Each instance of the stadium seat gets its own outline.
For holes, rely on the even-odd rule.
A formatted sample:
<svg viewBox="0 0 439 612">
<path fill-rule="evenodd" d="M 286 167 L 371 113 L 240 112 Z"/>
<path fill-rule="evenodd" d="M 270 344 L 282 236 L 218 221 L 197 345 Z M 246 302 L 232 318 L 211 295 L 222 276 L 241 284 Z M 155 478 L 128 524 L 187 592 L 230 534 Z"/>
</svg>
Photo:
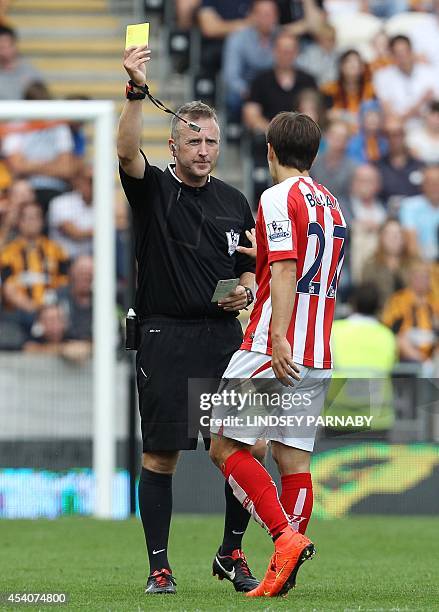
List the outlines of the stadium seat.
<svg viewBox="0 0 439 612">
<path fill-rule="evenodd" d="M 422 22 L 428 20 L 429 16 L 424 13 L 418 12 L 403 12 L 392 17 L 385 23 L 384 28 L 386 32 L 389 36 L 394 36 L 400 34 L 405 35 L 409 37 L 414 28 L 418 28 Z"/>
<path fill-rule="evenodd" d="M 331 18 L 331 23 L 336 30 L 337 44 L 338 49 L 342 51 L 351 48 L 358 50 L 367 61 L 371 56 L 370 40 L 383 28 L 383 21 L 375 16 L 364 13 L 359 13 L 352 15 L 337 15 Z"/>
<path fill-rule="evenodd" d="M 144 9 L 146 13 L 148 13 L 155 12 L 153 13 L 163 14 L 164 9 L 165 5 L 165 1 L 163 0 L 144 0 Z"/>
<path fill-rule="evenodd" d="M 168 53 L 173 62 L 175 69 L 181 73 L 186 71 L 189 66 L 190 58 L 190 32 L 177 29 L 170 29 L 168 35 Z"/>
<path fill-rule="evenodd" d="M 199 74 L 194 77 L 193 86 L 193 95 L 194 99 L 198 99 L 203 101 L 208 104 L 215 105 L 217 87 L 215 77 L 207 76 L 209 75 Z"/>
</svg>

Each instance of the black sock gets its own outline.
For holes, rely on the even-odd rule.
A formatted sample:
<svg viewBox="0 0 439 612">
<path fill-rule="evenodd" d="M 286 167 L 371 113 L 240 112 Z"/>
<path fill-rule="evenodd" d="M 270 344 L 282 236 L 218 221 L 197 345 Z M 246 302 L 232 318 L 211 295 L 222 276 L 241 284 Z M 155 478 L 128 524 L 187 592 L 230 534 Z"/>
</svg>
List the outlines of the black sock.
<svg viewBox="0 0 439 612">
<path fill-rule="evenodd" d="M 142 467 L 138 491 L 140 513 L 142 521 L 148 552 L 150 567 L 150 573 L 163 568 L 170 568 L 167 556 L 168 541 L 172 509 L 172 475 L 156 473 Z"/>
<path fill-rule="evenodd" d="M 248 525 L 250 518 L 250 514 L 240 503 L 234 495 L 231 487 L 227 481 L 225 483 L 225 495 L 226 503 L 225 518 L 223 542 L 220 551 L 220 555 L 230 555 L 236 549 L 240 549 L 242 541 L 243 535 Z"/>
</svg>

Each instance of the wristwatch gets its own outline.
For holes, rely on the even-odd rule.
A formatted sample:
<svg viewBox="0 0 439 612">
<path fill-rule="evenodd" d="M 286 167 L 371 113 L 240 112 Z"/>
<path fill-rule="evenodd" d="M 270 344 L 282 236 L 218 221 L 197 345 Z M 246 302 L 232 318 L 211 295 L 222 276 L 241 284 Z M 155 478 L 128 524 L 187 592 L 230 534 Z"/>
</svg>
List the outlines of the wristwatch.
<svg viewBox="0 0 439 612">
<path fill-rule="evenodd" d="M 126 98 L 129 100 L 141 100 L 145 99 L 146 95 L 145 91 L 144 86 L 138 85 L 130 79 L 126 85 Z"/>
<path fill-rule="evenodd" d="M 248 307 L 254 300 L 254 295 L 252 290 L 248 287 L 244 287 L 246 294 L 247 300 L 246 307 Z"/>
</svg>

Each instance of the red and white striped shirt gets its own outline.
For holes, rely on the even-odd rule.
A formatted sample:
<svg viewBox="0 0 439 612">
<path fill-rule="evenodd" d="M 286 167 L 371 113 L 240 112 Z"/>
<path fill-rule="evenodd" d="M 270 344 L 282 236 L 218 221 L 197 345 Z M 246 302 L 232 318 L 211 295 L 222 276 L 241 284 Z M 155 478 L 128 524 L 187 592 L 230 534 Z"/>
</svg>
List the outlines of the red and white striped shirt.
<svg viewBox="0 0 439 612">
<path fill-rule="evenodd" d="M 343 262 L 346 233 L 346 223 L 337 200 L 326 188 L 306 176 L 289 178 L 265 191 L 261 196 L 256 223 L 257 252 L 256 273 L 256 300 L 244 338 L 241 349 L 271 355 L 271 264 L 278 260 L 297 259 L 297 278 L 295 304 L 287 335 L 292 347 L 292 356 L 295 363 L 314 368 L 332 368 L 330 338 L 335 308 L 335 303 L 338 280 Z"/>
</svg>

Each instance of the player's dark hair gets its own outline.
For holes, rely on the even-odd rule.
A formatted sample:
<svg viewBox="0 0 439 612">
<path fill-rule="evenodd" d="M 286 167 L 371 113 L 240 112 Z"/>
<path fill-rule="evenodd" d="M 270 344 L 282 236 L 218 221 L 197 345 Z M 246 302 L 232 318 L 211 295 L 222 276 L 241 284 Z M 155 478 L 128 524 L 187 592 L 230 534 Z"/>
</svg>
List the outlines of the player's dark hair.
<svg viewBox="0 0 439 612">
<path fill-rule="evenodd" d="M 367 282 L 360 285 L 355 288 L 351 296 L 351 302 L 355 312 L 367 316 L 374 316 L 377 312 L 380 306 L 380 301 L 379 292 L 375 284 L 371 282 Z"/>
<path fill-rule="evenodd" d="M 17 34 L 15 30 L 14 29 L 4 25 L 0 25 L 0 36 L 8 36 L 15 41 L 18 39 Z"/>
<path fill-rule="evenodd" d="M 281 112 L 276 115 L 269 124 L 267 135 L 267 143 L 271 144 L 279 162 L 282 166 L 294 168 L 300 171 L 305 171 L 309 170 L 317 154 L 319 148 L 321 137 L 321 131 L 316 122 L 307 115 L 295 112 Z"/>
<path fill-rule="evenodd" d="M 394 36 L 390 38 L 389 44 L 389 48 L 392 52 L 393 51 L 395 46 L 398 42 L 402 42 L 406 43 L 409 47 L 411 50 L 412 46 L 411 42 L 409 38 L 410 37 L 408 37 L 404 35 L 400 34 Z"/>
</svg>

